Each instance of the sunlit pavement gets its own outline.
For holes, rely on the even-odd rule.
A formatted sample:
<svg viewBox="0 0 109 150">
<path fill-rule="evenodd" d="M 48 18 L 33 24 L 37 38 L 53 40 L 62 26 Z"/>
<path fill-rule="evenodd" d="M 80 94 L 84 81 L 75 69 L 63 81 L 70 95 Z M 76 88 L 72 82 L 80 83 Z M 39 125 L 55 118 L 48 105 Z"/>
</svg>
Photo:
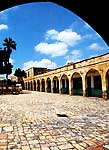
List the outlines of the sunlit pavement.
<svg viewBox="0 0 109 150">
<path fill-rule="evenodd" d="M 101 98 L 91 98 L 79 96 L 74 96 L 46 93 L 36 92 L 32 92 L 32 93 L 16 95 L 4 95 L 0 96 L 0 150 L 13 150 L 11 149 L 18 150 L 72 150 L 70 149 L 77 150 L 104 150 L 106 145 L 108 150 L 109 140 L 109 100 L 106 101 Z"/>
</svg>

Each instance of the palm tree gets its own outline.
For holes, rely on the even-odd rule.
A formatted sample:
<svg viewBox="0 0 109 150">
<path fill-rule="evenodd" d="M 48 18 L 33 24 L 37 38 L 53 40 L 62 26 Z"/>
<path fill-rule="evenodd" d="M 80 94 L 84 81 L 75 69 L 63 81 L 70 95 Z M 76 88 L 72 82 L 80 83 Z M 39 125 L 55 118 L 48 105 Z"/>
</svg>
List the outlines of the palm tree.
<svg viewBox="0 0 109 150">
<path fill-rule="evenodd" d="M 9 63 L 5 65 L 5 71 L 4 71 L 6 74 L 6 78 L 8 82 L 8 74 L 9 76 L 12 72 L 13 65 L 10 63 Z"/>
<path fill-rule="evenodd" d="M 12 67 L 13 67 L 9 62 L 10 54 L 11 54 L 13 49 L 16 50 L 16 43 L 13 39 L 12 41 L 12 38 L 8 37 L 10 38 L 5 38 L 4 41 L 3 45 L 4 47 L 4 51 L 6 51 L 6 56 L 4 61 L 6 69 L 6 77 L 8 81 L 8 76 L 12 71 Z"/>
<path fill-rule="evenodd" d="M 16 50 L 16 42 L 12 40 L 12 38 L 9 37 L 9 38 L 6 38 L 4 39 L 4 43 L 3 42 L 4 50 L 7 51 L 7 55 L 9 56 L 10 59 L 10 55 L 12 52 L 13 49 Z M 8 63 L 9 63 L 9 59 L 8 59 Z M 6 61 L 7 61 L 7 60 Z M 7 62 L 6 63 L 7 63 Z"/>
<path fill-rule="evenodd" d="M 16 43 L 13 39 L 12 41 L 12 38 L 8 37 L 10 38 L 5 38 L 4 40 L 3 47 L 4 45 L 4 50 L 8 51 L 8 53 L 9 51 L 11 55 L 13 49 L 16 50 Z"/>
</svg>

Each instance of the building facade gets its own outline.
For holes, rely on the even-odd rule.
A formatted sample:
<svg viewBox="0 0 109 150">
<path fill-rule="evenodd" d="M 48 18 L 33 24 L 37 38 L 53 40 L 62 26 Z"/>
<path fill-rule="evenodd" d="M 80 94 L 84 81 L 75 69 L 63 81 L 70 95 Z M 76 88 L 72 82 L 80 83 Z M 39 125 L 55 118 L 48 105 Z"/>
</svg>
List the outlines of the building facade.
<svg viewBox="0 0 109 150">
<path fill-rule="evenodd" d="M 109 53 L 95 57 L 93 57 L 89 59 L 83 60 L 79 62 L 74 63 L 70 63 L 62 67 L 56 69 L 50 70 L 49 70 L 46 68 L 39 69 L 40 71 L 40 73 L 38 73 L 38 68 L 31 68 L 25 71 L 27 74 L 27 78 L 24 78 L 25 91 L 26 90 L 30 90 L 34 91 L 47 92 L 64 94 L 75 95 L 79 95 L 97 97 L 101 97 L 105 99 L 108 99 L 109 97 Z M 37 74 L 35 73 L 33 72 L 37 72 Z"/>
</svg>

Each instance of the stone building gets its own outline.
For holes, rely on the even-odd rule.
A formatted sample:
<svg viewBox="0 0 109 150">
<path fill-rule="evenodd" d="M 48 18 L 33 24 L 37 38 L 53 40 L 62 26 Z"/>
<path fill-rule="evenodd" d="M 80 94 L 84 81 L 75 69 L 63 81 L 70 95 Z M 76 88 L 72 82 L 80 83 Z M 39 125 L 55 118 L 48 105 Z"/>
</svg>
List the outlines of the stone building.
<svg viewBox="0 0 109 150">
<path fill-rule="evenodd" d="M 25 91 L 26 90 L 31 90 L 43 92 L 48 92 L 64 94 L 77 95 L 89 96 L 96 97 L 102 97 L 105 99 L 109 98 L 109 53 L 107 53 L 102 55 L 77 62 L 73 63 L 70 63 L 62 67 L 56 69 L 50 70 L 49 70 L 46 68 L 34 68 L 34 67 L 27 70 L 26 69 L 27 77 L 28 78 L 24 78 Z M 37 73 L 37 74 L 35 73 L 36 71 Z"/>
</svg>

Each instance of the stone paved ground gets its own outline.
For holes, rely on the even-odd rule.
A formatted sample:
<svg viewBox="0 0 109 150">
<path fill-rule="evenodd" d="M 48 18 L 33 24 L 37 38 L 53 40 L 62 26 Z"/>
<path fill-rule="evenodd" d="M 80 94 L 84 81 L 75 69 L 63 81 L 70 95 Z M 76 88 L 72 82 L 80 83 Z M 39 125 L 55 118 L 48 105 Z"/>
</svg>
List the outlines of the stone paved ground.
<svg viewBox="0 0 109 150">
<path fill-rule="evenodd" d="M 36 92 L 32 92 L 32 93 L 16 95 L 4 95 L 0 96 L 0 150 L 59 150 L 100 150 L 104 150 L 103 146 L 106 145 L 108 150 L 109 140 L 109 100 L 105 101 L 100 98 L 90 98 L 78 96 L 73 96 L 56 94 Z"/>
</svg>

